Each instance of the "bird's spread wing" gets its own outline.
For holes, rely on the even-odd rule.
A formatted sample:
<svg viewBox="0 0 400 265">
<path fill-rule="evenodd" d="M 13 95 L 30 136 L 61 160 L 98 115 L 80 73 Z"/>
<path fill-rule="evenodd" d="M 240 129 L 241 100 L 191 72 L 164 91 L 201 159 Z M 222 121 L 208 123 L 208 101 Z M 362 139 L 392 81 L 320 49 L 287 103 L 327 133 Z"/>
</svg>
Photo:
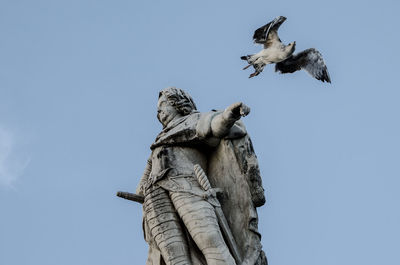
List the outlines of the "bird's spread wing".
<svg viewBox="0 0 400 265">
<path fill-rule="evenodd" d="M 312 76 L 318 80 L 325 82 L 331 83 L 330 77 L 327 68 L 320 52 L 313 48 L 311 48 L 291 56 L 287 59 L 283 61 L 276 64 L 275 67 L 275 71 L 279 71 L 281 73 L 292 73 L 299 70 L 304 69 Z"/>
<path fill-rule="evenodd" d="M 281 41 L 278 36 L 277 32 L 280 26 L 286 19 L 286 17 L 280 16 L 279 16 L 272 21 L 265 25 L 257 29 L 254 33 L 253 38 L 254 42 L 260 44 L 264 44 L 264 47 L 267 48 L 274 42 L 281 42 Z"/>
</svg>

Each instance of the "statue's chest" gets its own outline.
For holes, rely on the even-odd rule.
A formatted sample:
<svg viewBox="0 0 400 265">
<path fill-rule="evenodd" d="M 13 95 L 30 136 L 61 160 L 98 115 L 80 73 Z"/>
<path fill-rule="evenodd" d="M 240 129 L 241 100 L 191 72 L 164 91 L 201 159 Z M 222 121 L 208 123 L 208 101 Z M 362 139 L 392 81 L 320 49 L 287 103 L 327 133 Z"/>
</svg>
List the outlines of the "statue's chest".
<svg viewBox="0 0 400 265">
<path fill-rule="evenodd" d="M 178 175 L 185 174 L 193 174 L 194 170 L 193 168 L 195 164 L 199 164 L 205 168 L 207 161 L 205 154 L 199 150 L 195 148 L 182 146 L 161 146 L 154 149 L 152 155 L 152 175 L 156 175 L 165 170 L 170 168 L 170 174 Z"/>
</svg>

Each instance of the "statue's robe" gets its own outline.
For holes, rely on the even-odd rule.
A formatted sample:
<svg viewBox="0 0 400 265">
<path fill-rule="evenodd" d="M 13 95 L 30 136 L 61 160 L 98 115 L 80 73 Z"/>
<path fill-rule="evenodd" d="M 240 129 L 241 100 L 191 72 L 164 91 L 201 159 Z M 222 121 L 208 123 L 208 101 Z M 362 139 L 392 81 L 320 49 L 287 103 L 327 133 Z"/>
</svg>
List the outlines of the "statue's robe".
<svg viewBox="0 0 400 265">
<path fill-rule="evenodd" d="M 223 189 L 223 195 L 220 199 L 221 206 L 234 237 L 244 264 L 249 265 L 266 265 L 267 261 L 260 242 L 261 236 L 258 231 L 258 219 L 256 207 L 262 206 L 265 202 L 264 191 L 261 180 L 257 159 L 250 139 L 242 122 L 238 120 L 223 139 L 213 137 L 211 131 L 211 121 L 215 115 L 221 113 L 219 110 L 207 113 L 193 113 L 171 122 L 157 137 L 151 148 L 153 150 L 161 146 L 187 146 L 199 148 L 206 153 L 208 162 L 206 172 L 212 187 Z M 165 264 L 160 253 L 146 228 L 146 223 L 144 222 L 145 239 L 149 244 L 149 256 L 146 265 L 158 265 Z M 193 265 L 206 265 L 201 253 L 193 242 L 188 242 Z M 152 179 L 152 185 L 157 184 L 168 189 L 169 181 L 161 176 Z M 140 185 L 144 185 L 147 181 L 142 179 Z"/>
</svg>

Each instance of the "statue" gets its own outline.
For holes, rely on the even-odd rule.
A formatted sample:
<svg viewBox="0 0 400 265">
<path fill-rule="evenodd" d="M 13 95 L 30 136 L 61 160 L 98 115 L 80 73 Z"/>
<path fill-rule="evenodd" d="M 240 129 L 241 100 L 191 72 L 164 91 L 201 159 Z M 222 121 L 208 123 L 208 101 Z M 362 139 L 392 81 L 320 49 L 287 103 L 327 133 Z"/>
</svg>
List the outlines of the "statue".
<svg viewBox="0 0 400 265">
<path fill-rule="evenodd" d="M 143 203 L 143 227 L 145 239 L 149 246 L 149 252 L 146 265 L 267 265 L 267 260 L 260 244 L 261 236 L 257 230 L 258 222 L 256 207 L 262 206 L 265 201 L 257 159 L 250 139 L 240 118 L 246 116 L 250 110 L 244 103 L 234 103 L 222 111 L 213 111 L 206 113 L 198 112 L 192 98 L 183 90 L 170 86 L 159 93 L 157 118 L 164 127 L 151 146 L 151 154 L 135 194 L 118 192 L 118 196 Z"/>
</svg>

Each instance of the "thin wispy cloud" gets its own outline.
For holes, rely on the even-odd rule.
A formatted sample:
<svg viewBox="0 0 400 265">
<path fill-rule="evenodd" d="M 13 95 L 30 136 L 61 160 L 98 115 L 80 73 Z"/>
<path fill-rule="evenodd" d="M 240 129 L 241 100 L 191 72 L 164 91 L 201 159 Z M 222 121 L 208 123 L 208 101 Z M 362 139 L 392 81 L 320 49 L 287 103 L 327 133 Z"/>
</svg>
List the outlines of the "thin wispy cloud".
<svg viewBox="0 0 400 265">
<path fill-rule="evenodd" d="M 29 158 L 22 158 L 18 152 L 16 148 L 17 144 L 15 140 L 15 136 L 8 130 L 1 126 L 0 127 L 0 186 L 12 188 L 17 179 L 22 175 L 24 170 L 29 163 Z"/>
</svg>

